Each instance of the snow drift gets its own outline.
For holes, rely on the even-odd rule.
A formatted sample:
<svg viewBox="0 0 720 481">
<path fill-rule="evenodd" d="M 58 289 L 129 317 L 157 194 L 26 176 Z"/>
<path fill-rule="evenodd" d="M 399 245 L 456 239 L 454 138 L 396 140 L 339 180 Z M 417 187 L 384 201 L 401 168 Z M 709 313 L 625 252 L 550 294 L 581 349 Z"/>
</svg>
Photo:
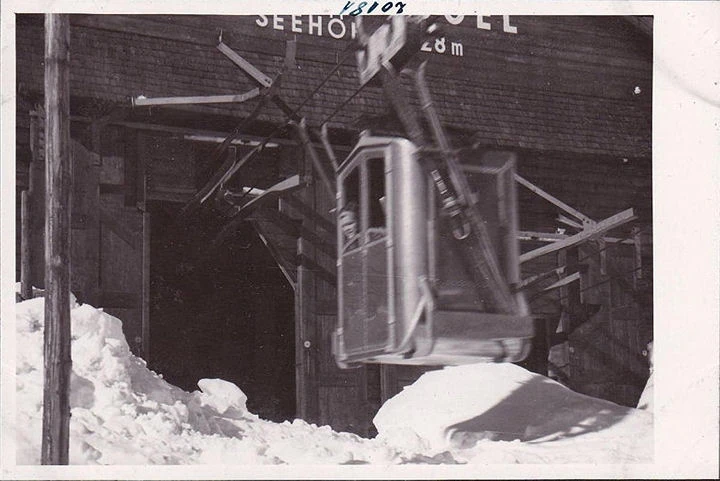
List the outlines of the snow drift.
<svg viewBox="0 0 720 481">
<path fill-rule="evenodd" d="M 71 464 L 174 464 L 199 463 L 245 464 L 314 463 L 389 462 L 396 455 L 379 444 L 351 434 L 334 432 L 327 427 L 317 427 L 298 420 L 278 424 L 262 420 L 245 409 L 246 397 L 238 387 L 227 381 L 204 379 L 198 383 L 201 391 L 188 393 L 164 381 L 161 376 L 147 369 L 143 360 L 131 354 L 118 319 L 88 305 L 74 305 L 72 309 L 72 349 L 70 459 Z M 38 298 L 17 304 L 17 378 L 17 464 L 39 464 L 42 423 L 43 367 L 42 359 L 44 299 Z"/>
<path fill-rule="evenodd" d="M 456 460 L 469 461 L 478 456 L 486 461 L 513 462 L 586 462 L 607 463 L 647 461 L 652 460 L 652 414 L 576 393 L 559 383 L 512 364 L 476 364 L 448 368 L 424 374 L 420 379 L 384 404 L 374 419 L 381 437 L 391 444 L 413 446 L 415 450 L 433 453 L 449 450 Z"/>
<path fill-rule="evenodd" d="M 237 385 L 218 379 L 199 380 L 199 391 L 189 393 L 164 381 L 161 376 L 149 370 L 144 361 L 131 353 L 122 332 L 121 320 L 89 305 L 78 305 L 72 300 L 72 350 L 70 460 L 72 464 L 342 464 L 538 462 L 649 462 L 652 458 L 652 413 L 576 394 L 558 383 L 510 364 L 482 364 L 454 367 L 428 373 L 384 405 L 374 420 L 380 434 L 373 440 L 300 421 L 277 423 L 266 421 L 247 411 L 245 395 Z M 41 436 L 43 383 L 42 359 L 44 299 L 36 298 L 17 304 L 17 396 L 17 464 L 39 464 Z"/>
</svg>

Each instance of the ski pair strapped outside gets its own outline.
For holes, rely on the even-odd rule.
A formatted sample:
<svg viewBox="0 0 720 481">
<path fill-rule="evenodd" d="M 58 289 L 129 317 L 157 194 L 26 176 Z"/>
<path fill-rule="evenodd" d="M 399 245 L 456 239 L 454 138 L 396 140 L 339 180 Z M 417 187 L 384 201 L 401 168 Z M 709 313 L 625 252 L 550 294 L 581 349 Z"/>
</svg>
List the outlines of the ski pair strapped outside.
<svg viewBox="0 0 720 481">
<path fill-rule="evenodd" d="M 430 128 L 437 147 L 435 149 L 427 140 L 416 114 L 412 109 L 409 98 L 392 66 L 388 63 L 384 64 L 380 74 L 384 92 L 393 107 L 410 138 L 418 147 L 422 156 L 426 156 L 426 163 L 429 167 L 429 174 L 438 193 L 442 207 L 450 219 L 453 231 L 453 236 L 461 246 L 463 254 L 472 266 L 470 270 L 479 289 L 489 291 L 497 311 L 505 313 L 515 313 L 518 309 L 505 279 L 500 269 L 497 256 L 482 216 L 472 200 L 472 194 L 466 177 L 443 129 L 438 115 L 432 101 L 425 77 L 425 61 L 414 75 L 422 111 Z M 446 172 L 435 164 L 435 160 L 427 157 L 432 150 L 439 150 L 441 164 Z"/>
</svg>

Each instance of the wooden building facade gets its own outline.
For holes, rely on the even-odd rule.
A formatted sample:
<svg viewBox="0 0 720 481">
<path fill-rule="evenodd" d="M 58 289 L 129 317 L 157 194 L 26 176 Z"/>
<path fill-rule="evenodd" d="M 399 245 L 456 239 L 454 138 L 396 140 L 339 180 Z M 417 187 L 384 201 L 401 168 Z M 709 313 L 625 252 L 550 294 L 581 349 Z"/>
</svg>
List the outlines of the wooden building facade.
<svg viewBox="0 0 720 481">
<path fill-rule="evenodd" d="M 341 430 L 372 434 L 371 418 L 383 400 L 417 377 L 422 369 L 369 366 L 345 371 L 336 366 L 329 346 L 336 319 L 334 198 L 321 181 L 276 100 L 280 99 L 315 129 L 326 122 L 337 157 L 347 155 L 360 130 L 389 115 L 381 89 L 370 85 L 350 99 L 359 86 L 351 41 L 357 32 L 349 17 L 295 16 L 75 15 L 71 17 L 71 105 L 73 148 L 72 269 L 73 289 L 79 299 L 104 308 L 121 319 L 131 348 L 170 381 L 190 390 L 200 377 L 222 377 L 237 383 L 248 395 L 250 408 L 271 420 L 298 417 Z M 637 401 L 648 372 L 642 351 L 652 336 L 652 18 L 613 17 L 441 16 L 442 38 L 425 43 L 417 57 L 427 60 L 431 92 L 455 145 L 515 151 L 519 156 L 518 174 L 596 221 L 633 207 L 637 221 L 580 246 L 523 263 L 524 278 L 556 268 L 581 272 L 580 280 L 546 294 L 542 289 L 560 279 L 551 276 L 528 292 L 538 334 L 527 367 L 556 376 L 578 391 L 630 405 Z M 42 288 L 42 173 L 43 17 L 20 14 L 17 18 L 17 188 L 30 191 L 32 282 Z M 270 135 L 269 141 L 227 184 L 235 193 L 268 188 L 297 174 L 298 185 L 254 209 L 243 223 L 231 223 L 233 208 L 215 195 L 190 214 L 182 209 L 224 164 L 244 157 Z M 562 209 L 518 186 L 523 251 L 564 238 L 573 228 L 557 220 Z M 272 90 L 240 104 L 132 106 L 132 98 L 243 94 L 259 86 L 216 48 L 219 39 L 273 81 Z M 218 157 L 218 144 L 240 124 L 237 140 Z M 242 123 L 263 102 L 252 122 Z"/>
</svg>

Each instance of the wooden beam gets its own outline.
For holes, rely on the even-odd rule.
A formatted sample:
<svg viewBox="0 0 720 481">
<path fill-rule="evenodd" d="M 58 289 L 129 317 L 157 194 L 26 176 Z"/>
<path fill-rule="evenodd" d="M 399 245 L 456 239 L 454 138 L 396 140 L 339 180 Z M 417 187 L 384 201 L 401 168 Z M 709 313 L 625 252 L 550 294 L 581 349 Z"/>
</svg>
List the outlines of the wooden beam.
<svg viewBox="0 0 720 481">
<path fill-rule="evenodd" d="M 125 188 L 124 197 L 124 206 L 137 206 L 138 198 L 141 194 L 140 187 L 142 185 L 140 173 L 140 164 L 138 132 L 128 128 L 122 128 L 122 140 L 124 145 L 123 168 L 123 183 Z M 96 150 L 97 153 L 102 154 L 101 150 Z"/>
<path fill-rule="evenodd" d="M 233 158 L 234 156 L 229 157 L 232 161 L 226 170 L 227 160 L 221 168 L 201 190 L 196 195 L 200 195 L 200 203 L 205 202 L 219 186 L 226 182 L 244 165 L 264 148 L 269 141 L 267 137 L 263 142 L 259 144 L 240 159 Z M 232 142 L 232 138 L 228 137 L 223 145 L 226 147 Z M 217 182 L 212 182 L 217 178 Z"/>
<path fill-rule="evenodd" d="M 183 139 L 196 142 L 223 143 L 225 137 L 214 135 L 185 134 Z M 231 142 L 231 146 L 239 146 L 237 145 L 253 147 L 260 145 L 260 140 L 237 139 Z M 268 142 L 264 148 L 275 148 L 279 146 L 279 144 L 272 142 Z M 292 145 L 295 145 L 294 141 Z"/>
<path fill-rule="evenodd" d="M 213 142 L 218 138 L 217 142 L 221 143 L 231 132 L 220 131 L 181 126 L 122 120 L 110 120 L 105 124 L 124 127 L 139 130 L 155 131 L 167 133 L 192 136 L 211 137 Z M 252 142 L 260 142 L 264 140 L 264 137 L 245 134 L 236 134 L 233 139 L 233 143 L 245 141 Z M 272 148 L 273 144 L 297 146 L 297 141 L 274 137 L 267 146 Z M 75 115 L 71 115 L 71 122 L 90 123 L 94 122 L 92 118 L 85 116 Z M 203 141 L 203 139 L 187 139 L 190 140 L 196 140 Z M 335 149 L 342 146 L 335 145 Z"/>
<path fill-rule="evenodd" d="M 299 225 L 291 218 L 285 214 L 281 213 L 275 209 L 264 209 L 262 212 L 263 217 L 275 223 L 274 224 L 288 233 L 292 233 L 305 239 L 306 243 L 311 245 L 313 249 L 322 252 L 334 260 L 337 256 L 337 252 L 335 244 L 335 237 L 323 234 L 315 228 L 309 228 L 306 225 L 313 220 L 307 218 L 303 223 Z"/>
<path fill-rule="evenodd" d="M 329 177 L 325 167 L 319 158 L 310 140 L 304 117 L 299 123 L 293 122 L 292 124 L 295 128 L 301 141 L 301 143 L 312 162 L 312 164 L 316 171 L 319 175 L 327 190 L 334 201 L 337 189 L 335 184 Z"/>
<path fill-rule="evenodd" d="M 318 377 L 318 358 L 320 346 L 313 345 L 317 336 L 318 329 L 314 304 L 315 298 L 315 274 L 303 264 L 297 266 L 297 287 L 295 291 L 296 352 L 296 416 L 310 423 L 319 422 L 320 413 Z M 303 238 L 298 238 L 298 257 L 308 257 L 306 253 L 308 249 Z"/>
<path fill-rule="evenodd" d="M 637 288 L 637 284 L 638 280 L 642 279 L 642 246 L 640 233 L 640 229 L 636 226 L 637 227 L 633 227 L 632 232 L 634 244 L 634 263 L 635 271 L 634 269 L 633 279 L 634 287 Z"/>
<path fill-rule="evenodd" d="M 579 223 L 574 221 L 566 216 L 562 214 L 559 214 L 557 218 L 558 221 L 565 224 L 577 229 L 581 229 L 583 228 L 582 224 Z"/>
<path fill-rule="evenodd" d="M 548 292 L 567 285 L 573 282 L 580 280 L 580 272 L 575 272 L 557 281 L 549 286 L 545 287 L 541 292 Z"/>
<path fill-rule="evenodd" d="M 263 229 L 257 220 L 250 221 L 251 222 L 261 240 L 269 250 L 279 268 L 294 291 L 296 290 L 296 266 L 292 266 L 286 265 L 286 262 L 277 246 L 266 236 Z"/>
<path fill-rule="evenodd" d="M 566 325 L 563 326 L 563 330 L 569 333 L 583 323 L 588 320 L 588 316 L 584 314 L 583 303 L 583 293 L 581 289 L 580 283 L 570 283 L 565 291 L 565 299 L 561 299 L 561 304 L 568 315 L 564 321 Z M 577 272 L 580 266 L 579 259 L 579 248 L 576 246 L 562 251 L 562 255 L 557 257 L 564 258 L 564 262 L 569 272 Z"/>
<path fill-rule="evenodd" d="M 232 176 L 239 168 L 265 145 L 270 141 L 270 137 L 266 137 L 263 142 L 248 153 L 244 158 L 239 161 L 234 156 L 228 156 L 219 170 L 218 169 L 208 181 L 181 210 L 178 216 L 181 219 L 195 212 L 201 205 L 224 181 Z M 252 123 L 266 104 L 267 98 L 263 97 L 250 114 L 237 125 L 236 127 L 214 151 L 209 161 L 210 165 L 214 165 L 227 151 L 233 140 Z"/>
<path fill-rule="evenodd" d="M 265 88 L 270 88 L 273 82 L 270 77 L 269 77 L 263 73 L 221 41 L 217 44 L 216 48 L 257 82 Z"/>
<path fill-rule="evenodd" d="M 518 231 L 518 240 L 541 242 L 557 242 L 568 238 L 571 235 L 564 234 L 533 231 Z M 605 236 L 601 237 L 607 242 L 617 244 L 633 245 L 635 241 L 632 239 L 625 239 L 609 236 Z"/>
<path fill-rule="evenodd" d="M 230 103 L 241 103 L 256 97 L 261 94 L 259 88 L 255 88 L 245 93 L 241 94 L 215 95 L 203 96 L 183 96 L 165 97 L 147 98 L 143 96 L 139 96 L 131 99 L 133 107 L 167 105 L 209 104 Z"/>
<path fill-rule="evenodd" d="M 329 137 L 328 133 L 327 124 L 323 124 L 321 128 L 321 132 L 320 137 L 325 150 L 327 155 L 330 160 L 332 165 L 335 172 L 337 172 L 339 167 L 334 151 L 329 141 Z"/>
<path fill-rule="evenodd" d="M 567 238 L 525 253 L 520 256 L 519 261 L 523 263 L 541 256 L 564 249 L 571 247 L 599 235 L 608 230 L 615 228 L 636 218 L 633 209 L 628 209 L 595 224 L 587 226 L 585 230 Z"/>
<path fill-rule="evenodd" d="M 45 201 L 46 189 L 44 152 L 40 153 L 37 153 L 38 160 L 33 160 L 30 164 L 29 169 L 29 195 L 31 218 L 30 233 L 29 238 L 32 264 L 30 277 L 35 286 L 44 289 L 45 285 L 45 268 L 44 264 L 45 256 L 45 215 L 46 203 Z"/>
<path fill-rule="evenodd" d="M 520 174 L 515 174 L 516 181 L 531 191 L 548 201 L 560 208 L 571 215 L 577 218 L 586 224 L 590 224 L 594 222 L 592 219 L 558 199 L 519 175 Z"/>
<path fill-rule="evenodd" d="M 306 204 L 304 202 L 294 195 L 291 195 L 283 198 L 283 200 L 290 208 L 297 211 L 301 215 L 305 217 L 309 217 L 316 225 L 334 236 L 336 227 L 335 223 L 329 220 Z"/>
<path fill-rule="evenodd" d="M 531 241 L 546 242 L 555 242 L 566 239 L 568 235 L 555 232 L 522 231 L 518 231 L 518 236 L 519 240 Z"/>
<path fill-rule="evenodd" d="M 294 175 L 270 187 L 246 203 L 238 207 L 237 215 L 241 215 L 241 213 L 246 212 L 255 207 L 272 199 L 276 199 L 281 195 L 294 191 L 303 186 L 298 175 Z"/>
<path fill-rule="evenodd" d="M 45 251 L 45 316 L 44 339 L 44 385 L 41 459 L 42 465 L 66 465 L 69 461 L 70 381 L 71 367 L 70 270 L 70 210 L 71 176 L 69 102 L 69 46 L 70 40 L 69 15 L 45 14 L 45 109 L 46 113 L 45 134 L 47 194 L 46 198 Z"/>
<path fill-rule="evenodd" d="M 561 267 L 555 268 L 545 272 L 534 275 L 522 280 L 518 286 L 517 290 L 525 289 L 538 282 L 554 275 L 560 276 L 565 273 L 566 267 L 562 265 Z"/>
<path fill-rule="evenodd" d="M 147 208 L 147 203 L 145 202 L 144 209 L 142 212 L 142 291 L 141 314 L 142 357 L 146 362 L 150 362 L 150 292 L 151 242 L 151 215 Z"/>
<path fill-rule="evenodd" d="M 26 189 L 21 192 L 21 282 L 21 290 L 20 294 L 23 299 L 29 299 L 33 297 L 32 290 L 31 267 L 31 245 L 30 241 L 31 221 L 29 192 Z"/>
</svg>

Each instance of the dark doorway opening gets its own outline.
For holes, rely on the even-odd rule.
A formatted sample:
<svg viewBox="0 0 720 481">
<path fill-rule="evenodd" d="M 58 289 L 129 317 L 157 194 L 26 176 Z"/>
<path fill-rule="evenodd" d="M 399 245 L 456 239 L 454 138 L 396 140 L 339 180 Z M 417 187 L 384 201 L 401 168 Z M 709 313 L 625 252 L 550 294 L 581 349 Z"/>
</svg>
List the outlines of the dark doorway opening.
<svg viewBox="0 0 720 481">
<path fill-rule="evenodd" d="M 163 375 L 167 381 L 189 391 L 198 390 L 197 381 L 203 378 L 219 378 L 235 383 L 248 397 L 248 409 L 262 418 L 277 421 L 295 418 L 295 375 L 294 292 L 258 235 L 249 223 L 245 223 L 219 245 L 211 244 L 224 222 L 220 214 L 209 209 L 178 226 L 173 222 L 179 208 L 179 204 L 151 203 L 152 229 L 151 250 L 150 367 Z"/>
</svg>

